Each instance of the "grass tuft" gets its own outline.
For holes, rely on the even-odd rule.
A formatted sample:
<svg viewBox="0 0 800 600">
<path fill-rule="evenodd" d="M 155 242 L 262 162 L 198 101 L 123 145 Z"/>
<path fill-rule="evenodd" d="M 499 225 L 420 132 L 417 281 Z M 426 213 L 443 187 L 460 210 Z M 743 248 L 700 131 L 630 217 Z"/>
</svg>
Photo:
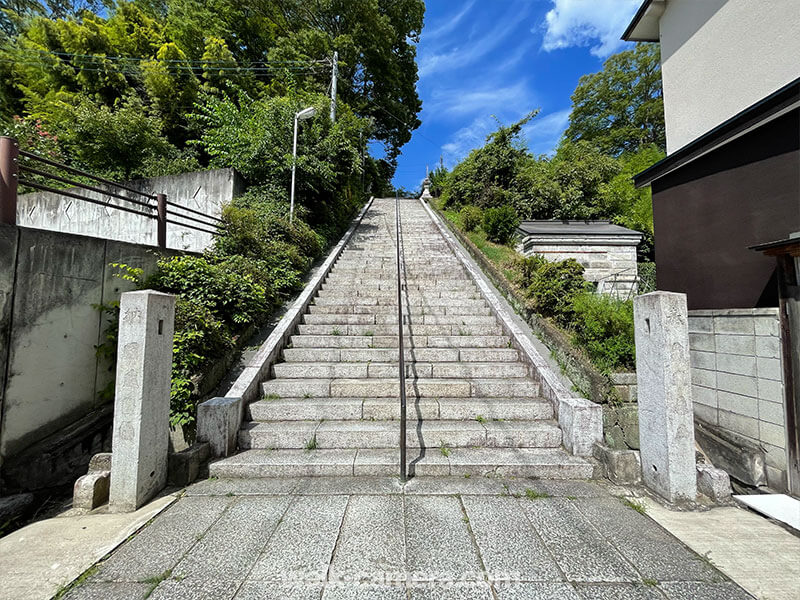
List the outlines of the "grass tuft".
<svg viewBox="0 0 800 600">
<path fill-rule="evenodd" d="M 535 490 L 530 488 L 525 488 L 525 494 L 526 498 L 530 500 L 535 500 L 547 498 L 549 497 L 549 494 Z"/>
<path fill-rule="evenodd" d="M 640 501 L 636 499 L 632 499 L 624 498 L 623 503 L 630 508 L 643 515 L 647 514 L 646 513 L 646 509 L 645 504 Z"/>
</svg>

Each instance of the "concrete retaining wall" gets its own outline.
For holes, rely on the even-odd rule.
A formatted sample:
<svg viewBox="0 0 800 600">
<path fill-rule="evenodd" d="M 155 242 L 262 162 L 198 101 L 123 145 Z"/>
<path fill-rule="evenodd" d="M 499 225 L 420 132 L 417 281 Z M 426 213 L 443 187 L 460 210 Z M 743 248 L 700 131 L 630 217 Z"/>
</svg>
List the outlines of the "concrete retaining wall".
<svg viewBox="0 0 800 600">
<path fill-rule="evenodd" d="M 63 460 L 54 456 L 41 466 L 65 462 L 85 472 L 91 452 L 99 451 L 106 434 L 98 433 L 108 425 L 108 414 L 95 425 L 83 427 L 81 436 L 58 439 L 65 430 L 95 413 L 102 417 L 106 402 L 97 395 L 113 378 L 108 362 L 96 356 L 96 346 L 103 341 L 106 319 L 95 306 L 119 299 L 121 293 L 132 288 L 133 284 L 115 276 L 108 263 L 116 262 L 151 270 L 157 260 L 158 252 L 150 247 L 65 233 L 20 227 L 0 226 L 0 350 L 0 467 L 5 488 L 13 490 L 30 485 L 44 486 L 64 473 L 25 473 L 25 465 L 16 465 L 21 456 L 30 465 L 35 458 L 26 453 L 45 442 L 39 454 L 58 452 L 51 446 L 61 447 L 70 458 Z"/>
<path fill-rule="evenodd" d="M 157 223 L 155 219 L 114 209 L 113 205 L 122 205 L 156 215 L 155 201 L 150 201 L 151 207 L 141 207 L 86 190 L 74 190 L 79 194 L 108 202 L 111 208 L 47 192 L 30 193 L 19 196 L 17 208 L 17 224 L 25 227 L 76 234 L 157 247 Z M 233 169 L 219 169 L 132 181 L 124 185 L 150 194 L 165 193 L 168 201 L 197 210 L 206 215 L 219 217 L 223 206 L 244 190 L 241 178 Z M 211 245 L 213 238 L 211 234 L 168 223 L 167 228 L 167 247 L 171 249 L 201 252 Z M 196 215 L 175 209 L 171 216 L 172 207 L 168 207 L 168 219 L 174 219 L 178 214 Z M 206 228 L 193 221 L 180 221 Z M 144 198 L 130 194 L 133 199 L 140 200 Z M 117 192 L 117 188 L 107 188 Z"/>
<path fill-rule="evenodd" d="M 778 308 L 760 308 L 755 309 L 698 310 L 689 311 L 689 323 L 694 410 L 697 417 L 722 429 L 744 436 L 765 450 L 769 486 L 778 490 L 786 490 L 787 461 L 782 360 Z"/>
</svg>

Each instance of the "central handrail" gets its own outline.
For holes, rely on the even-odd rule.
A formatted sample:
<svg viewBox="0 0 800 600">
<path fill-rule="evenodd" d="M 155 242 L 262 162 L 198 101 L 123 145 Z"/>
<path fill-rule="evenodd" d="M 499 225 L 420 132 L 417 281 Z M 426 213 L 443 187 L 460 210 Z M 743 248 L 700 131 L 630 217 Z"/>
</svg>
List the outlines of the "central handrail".
<svg viewBox="0 0 800 600">
<path fill-rule="evenodd" d="M 399 195 L 396 191 L 395 211 L 396 215 L 396 251 L 398 331 L 399 365 L 400 403 L 400 470 L 401 478 L 404 482 L 407 478 L 406 455 L 406 379 L 404 353 L 402 297 L 401 270 L 400 226 Z"/>
</svg>

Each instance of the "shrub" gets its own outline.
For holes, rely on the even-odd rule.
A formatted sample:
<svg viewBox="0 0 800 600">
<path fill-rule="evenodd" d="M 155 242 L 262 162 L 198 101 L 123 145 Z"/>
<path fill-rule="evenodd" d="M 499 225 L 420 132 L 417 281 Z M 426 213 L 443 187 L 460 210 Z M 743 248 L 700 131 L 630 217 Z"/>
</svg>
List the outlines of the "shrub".
<svg viewBox="0 0 800 600">
<path fill-rule="evenodd" d="M 483 228 L 486 233 L 488 239 L 493 242 L 501 244 L 507 244 L 511 239 L 520 221 L 514 209 L 509 205 L 504 205 L 497 208 L 490 208 L 485 211 L 483 218 Z"/>
<path fill-rule="evenodd" d="M 587 293 L 578 294 L 573 301 L 574 316 L 571 327 L 576 342 L 586 350 L 592 362 L 605 372 L 622 369 L 633 369 L 635 364 L 635 353 L 633 311 L 633 304 L 631 300 L 624 301 L 600 294 Z"/>
<path fill-rule="evenodd" d="M 481 211 L 478 207 L 469 205 L 471 206 L 464 206 L 459 212 L 463 229 L 468 232 L 475 230 L 479 226 L 480 226 L 483 219 L 483 215 Z"/>
<path fill-rule="evenodd" d="M 216 318 L 230 325 L 244 326 L 258 321 L 270 309 L 267 290 L 249 275 L 226 268 L 225 263 L 217 263 L 204 256 L 178 256 L 159 260 L 157 271 L 147 280 L 147 287 L 170 293 L 180 294 L 183 298 L 197 303 L 207 308 Z"/>
<path fill-rule="evenodd" d="M 638 264 L 639 287 L 638 292 L 640 294 L 644 294 L 657 290 L 656 264 L 651 262 L 643 262 Z"/>
<path fill-rule="evenodd" d="M 179 296 L 176 302 L 173 350 L 170 424 L 174 427 L 181 426 L 191 430 L 195 420 L 198 397 L 194 394 L 195 388 L 192 378 L 233 348 L 234 342 L 228 328 L 213 315 L 209 309 L 200 303 L 187 300 Z"/>
<path fill-rule="evenodd" d="M 583 277 L 584 268 L 574 259 L 568 259 L 563 261 L 551 262 L 542 259 L 535 269 L 529 286 L 526 291 L 527 295 L 534 300 L 537 311 L 543 315 L 554 318 L 560 324 L 568 327 L 571 322 L 573 301 L 577 295 L 585 291 L 590 286 Z"/>
</svg>

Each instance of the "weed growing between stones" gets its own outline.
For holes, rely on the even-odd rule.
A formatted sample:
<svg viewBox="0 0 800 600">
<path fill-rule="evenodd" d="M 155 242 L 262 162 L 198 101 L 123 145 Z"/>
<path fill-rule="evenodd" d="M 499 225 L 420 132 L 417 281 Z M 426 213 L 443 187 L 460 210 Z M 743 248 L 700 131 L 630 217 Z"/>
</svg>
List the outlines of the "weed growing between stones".
<svg viewBox="0 0 800 600">
<path fill-rule="evenodd" d="M 530 500 L 536 500 L 540 499 L 549 498 L 549 494 L 535 490 L 530 488 L 525 488 L 525 494 L 526 498 Z"/>
<path fill-rule="evenodd" d="M 624 498 L 622 503 L 643 515 L 646 514 L 646 508 L 644 504 L 640 501 L 636 499 L 632 499 Z"/>
</svg>

